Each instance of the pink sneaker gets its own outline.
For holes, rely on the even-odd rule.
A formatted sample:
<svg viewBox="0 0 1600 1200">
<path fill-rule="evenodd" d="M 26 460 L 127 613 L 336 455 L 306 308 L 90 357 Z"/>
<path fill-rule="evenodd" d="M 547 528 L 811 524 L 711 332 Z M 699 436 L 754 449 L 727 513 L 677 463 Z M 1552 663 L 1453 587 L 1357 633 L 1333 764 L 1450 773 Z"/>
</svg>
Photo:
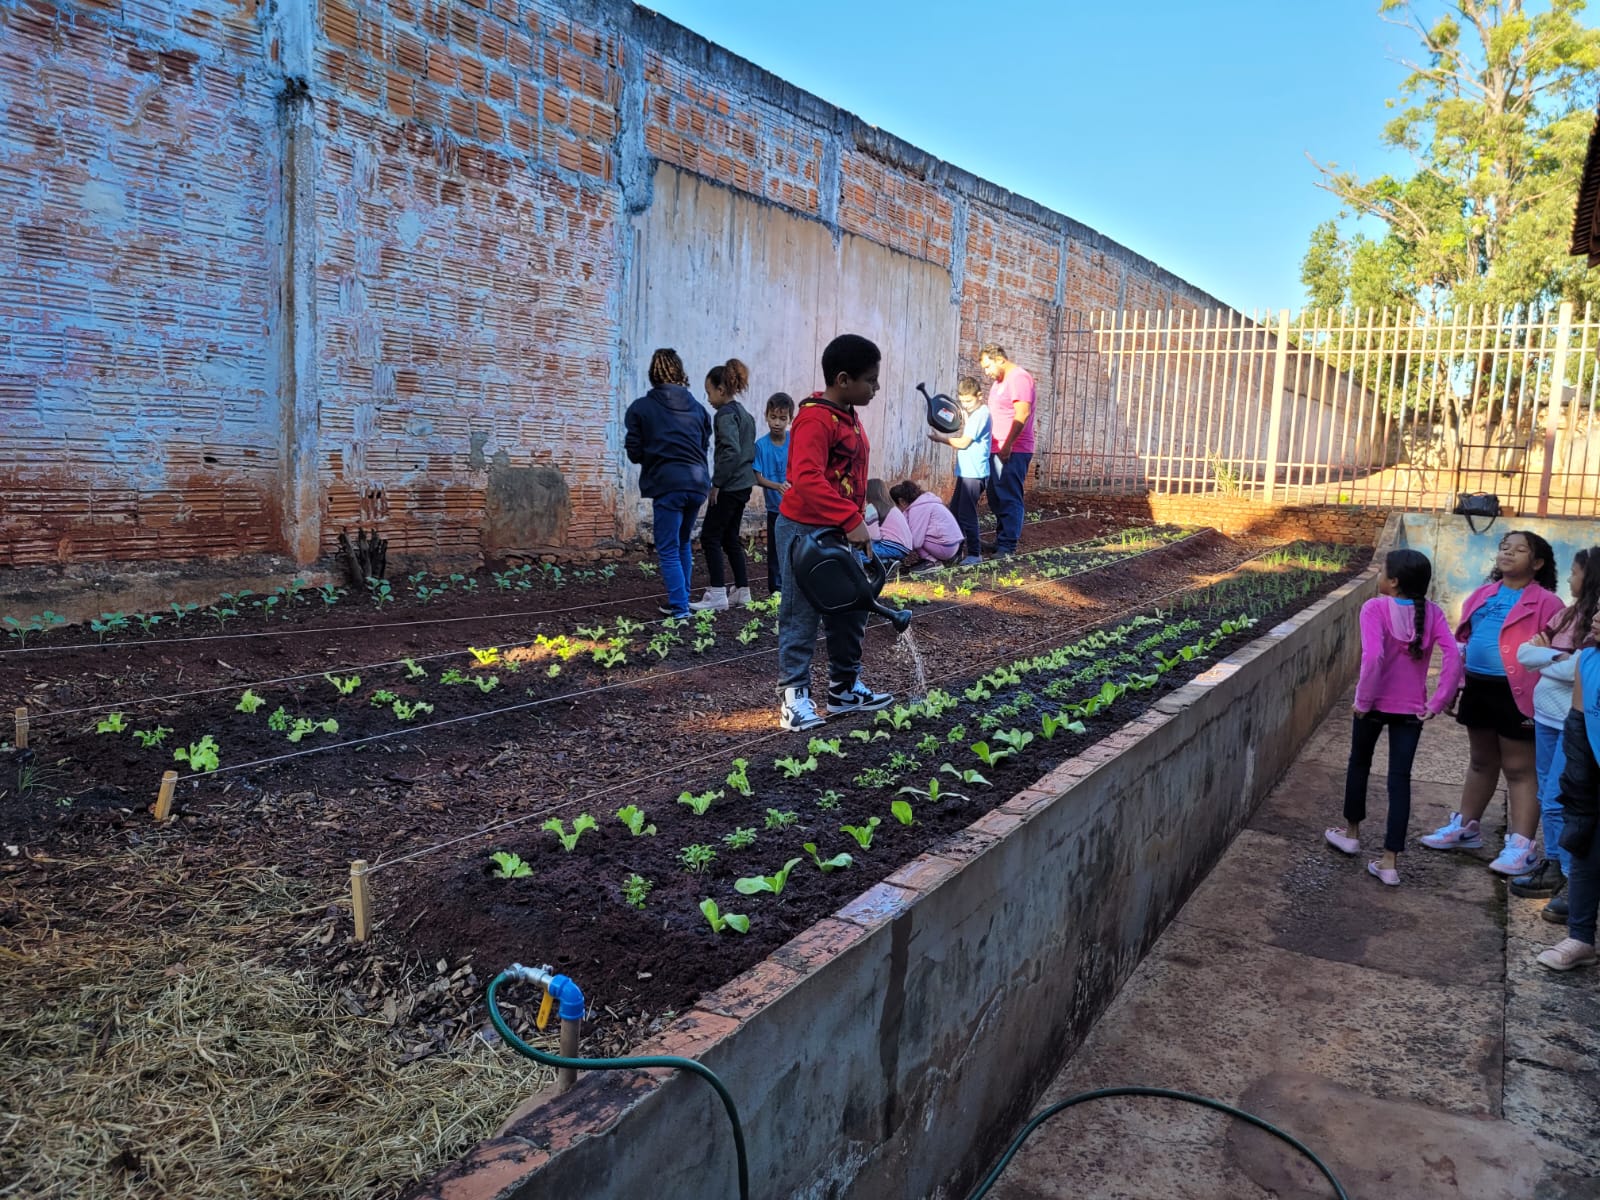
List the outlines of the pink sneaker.
<svg viewBox="0 0 1600 1200">
<path fill-rule="evenodd" d="M 1390 886 L 1397 886 L 1401 883 L 1397 869 L 1381 867 L 1379 861 L 1369 861 L 1367 868 L 1368 872 L 1384 884 Z"/>
<path fill-rule="evenodd" d="M 1432 833 L 1418 839 L 1423 846 L 1438 850 L 1465 849 L 1474 849 L 1482 846 L 1479 824 L 1477 820 L 1462 822 L 1461 813 L 1453 813 L 1449 822 Z"/>
<path fill-rule="evenodd" d="M 1596 949 L 1593 945 L 1569 937 L 1539 954 L 1536 961 L 1552 970 L 1564 972 L 1575 968 L 1594 965 L 1597 961 Z"/>
<path fill-rule="evenodd" d="M 1325 840 L 1333 847 L 1348 855 L 1354 855 L 1359 853 L 1360 847 L 1359 841 L 1346 835 L 1343 831 L 1337 828 L 1327 828 L 1324 833 Z"/>
<path fill-rule="evenodd" d="M 1515 834 L 1510 834 L 1501 852 L 1489 865 L 1490 870 L 1503 875 L 1512 876 L 1529 873 L 1541 864 L 1542 857 L 1529 838 Z"/>
</svg>

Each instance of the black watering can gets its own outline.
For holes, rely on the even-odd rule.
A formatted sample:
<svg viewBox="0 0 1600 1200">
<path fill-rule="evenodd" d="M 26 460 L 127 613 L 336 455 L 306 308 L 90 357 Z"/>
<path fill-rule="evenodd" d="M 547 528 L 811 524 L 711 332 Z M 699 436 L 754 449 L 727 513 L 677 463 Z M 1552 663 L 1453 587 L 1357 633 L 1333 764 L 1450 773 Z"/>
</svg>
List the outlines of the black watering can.
<svg viewBox="0 0 1600 1200">
<path fill-rule="evenodd" d="M 795 582 L 815 609 L 825 614 L 863 610 L 877 613 L 889 619 L 898 634 L 904 632 L 913 618 L 910 610 L 894 610 L 878 598 L 888 576 L 882 562 L 874 556 L 862 561 L 841 530 L 827 527 L 805 536 L 794 549 L 791 559 L 791 573 Z"/>
<path fill-rule="evenodd" d="M 925 384 L 919 383 L 916 388 L 922 395 L 927 407 L 927 419 L 930 427 L 947 435 L 959 434 L 964 429 L 964 418 L 958 404 L 945 394 L 929 394 Z"/>
</svg>

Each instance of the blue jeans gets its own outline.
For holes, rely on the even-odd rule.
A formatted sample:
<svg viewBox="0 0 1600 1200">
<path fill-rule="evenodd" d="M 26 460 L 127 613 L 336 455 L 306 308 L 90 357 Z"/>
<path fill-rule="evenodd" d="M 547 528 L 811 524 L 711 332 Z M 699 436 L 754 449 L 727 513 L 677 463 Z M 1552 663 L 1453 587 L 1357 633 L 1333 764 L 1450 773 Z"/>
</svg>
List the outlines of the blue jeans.
<svg viewBox="0 0 1600 1200">
<path fill-rule="evenodd" d="M 860 674 L 863 641 L 869 613 L 859 610 L 825 615 L 814 608 L 795 579 L 791 563 L 798 542 L 822 526 L 800 523 L 780 515 L 776 523 L 777 547 L 782 575 L 789 585 L 783 588 L 779 611 L 779 694 L 787 687 L 809 688 L 819 623 L 826 630 L 830 688 L 848 692 Z"/>
<path fill-rule="evenodd" d="M 993 456 L 987 488 L 989 506 L 995 515 L 997 524 L 996 553 L 1009 553 L 1015 551 L 1020 537 L 1025 514 L 1024 485 L 1032 454 L 1012 451 L 1008 462 Z"/>
<path fill-rule="evenodd" d="M 1571 854 L 1558 846 L 1564 822 L 1564 810 L 1560 800 L 1560 780 L 1565 761 L 1562 739 L 1562 729 L 1535 722 L 1536 762 L 1543 842 L 1545 856 L 1556 860 L 1565 875 L 1570 870 Z"/>
<path fill-rule="evenodd" d="M 705 498 L 704 494 L 688 491 L 670 492 L 652 500 L 655 545 L 662 577 L 674 615 L 684 617 L 690 614 L 690 581 L 692 573 L 692 528 L 699 509 Z"/>
<path fill-rule="evenodd" d="M 981 554 L 981 543 L 978 504 L 986 483 L 985 478 L 970 478 L 957 476 L 949 506 L 965 539 L 965 556 L 977 556 Z"/>
<path fill-rule="evenodd" d="M 1384 849 L 1396 853 L 1404 851 L 1411 806 L 1411 769 L 1422 732 L 1422 723 L 1416 716 L 1372 711 L 1364 717 L 1352 718 L 1352 741 L 1345 786 L 1344 818 L 1352 824 L 1364 820 L 1366 815 L 1367 787 L 1374 751 L 1386 725 L 1389 732 L 1389 760 L 1387 778 L 1389 800 Z"/>
</svg>

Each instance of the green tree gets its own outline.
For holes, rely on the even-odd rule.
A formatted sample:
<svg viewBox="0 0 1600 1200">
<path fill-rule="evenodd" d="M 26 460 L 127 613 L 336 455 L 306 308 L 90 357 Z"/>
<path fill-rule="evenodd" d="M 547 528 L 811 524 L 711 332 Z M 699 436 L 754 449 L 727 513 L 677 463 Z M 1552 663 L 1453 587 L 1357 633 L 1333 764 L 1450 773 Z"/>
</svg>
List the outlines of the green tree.
<svg viewBox="0 0 1600 1200">
<path fill-rule="evenodd" d="M 1431 310 L 1472 305 L 1549 304 L 1560 299 L 1600 299 L 1600 274 L 1567 254 L 1568 236 L 1600 79 L 1600 30 L 1584 23 L 1585 0 L 1549 0 L 1548 7 L 1530 14 L 1522 0 L 1455 0 L 1426 23 L 1409 0 L 1380 0 L 1380 14 L 1414 34 L 1422 50 L 1389 106 L 1398 111 L 1381 132 L 1385 143 L 1409 151 L 1419 166 L 1408 179 L 1385 174 L 1369 180 L 1320 162 L 1321 182 L 1344 206 L 1340 217 L 1374 217 L 1385 227 L 1381 237 L 1345 236 L 1335 221 L 1316 229 L 1301 267 L 1310 301 L 1320 306 L 1419 305 Z"/>
</svg>

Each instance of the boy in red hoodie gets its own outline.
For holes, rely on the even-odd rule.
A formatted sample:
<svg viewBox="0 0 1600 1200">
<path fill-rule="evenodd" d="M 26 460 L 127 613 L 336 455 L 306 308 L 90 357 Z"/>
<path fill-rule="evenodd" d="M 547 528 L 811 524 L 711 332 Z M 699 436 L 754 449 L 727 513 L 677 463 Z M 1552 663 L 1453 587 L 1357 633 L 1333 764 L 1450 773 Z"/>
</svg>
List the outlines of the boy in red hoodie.
<svg viewBox="0 0 1600 1200">
<path fill-rule="evenodd" d="M 791 559 L 800 541 L 821 528 L 839 528 L 858 549 L 871 555 L 871 543 L 864 517 L 869 455 L 868 439 L 855 409 L 869 404 L 877 390 L 881 355 L 876 345 L 860 335 L 845 334 L 829 342 L 821 357 L 825 388 L 801 403 L 789 434 L 788 489 L 781 502 L 775 531 L 782 578 L 794 581 Z M 779 612 L 780 724 L 788 730 L 806 730 L 824 724 L 810 696 L 811 670 L 819 621 L 826 630 L 829 665 L 828 713 L 882 709 L 894 701 L 893 693 L 876 693 L 859 680 L 867 613 L 859 611 L 826 615 L 816 611 L 797 584 L 784 587 Z"/>
</svg>

